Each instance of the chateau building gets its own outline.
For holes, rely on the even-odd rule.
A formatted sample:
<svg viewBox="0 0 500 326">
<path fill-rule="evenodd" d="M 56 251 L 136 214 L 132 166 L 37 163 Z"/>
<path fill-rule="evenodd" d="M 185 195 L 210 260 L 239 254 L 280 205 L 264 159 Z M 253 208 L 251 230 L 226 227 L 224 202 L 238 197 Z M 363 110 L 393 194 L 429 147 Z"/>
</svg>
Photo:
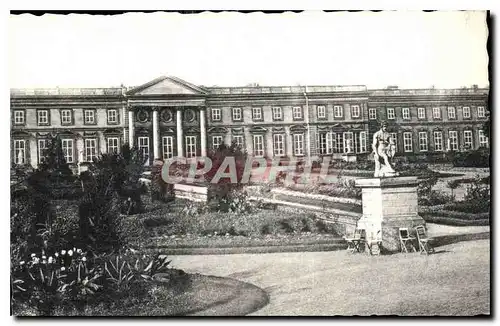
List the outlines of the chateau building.
<svg viewBox="0 0 500 326">
<path fill-rule="evenodd" d="M 478 88 L 444 89 L 399 89 L 395 86 L 371 91 L 364 86 L 293 86 L 209 87 L 197 86 L 175 77 L 168 76 L 158 78 L 141 86 L 129 88 L 33 89 L 11 89 L 11 157 L 14 164 L 30 164 L 35 167 L 43 160 L 49 136 L 59 133 L 66 161 L 74 166 L 90 162 L 101 153 L 116 151 L 125 143 L 137 145 L 149 158 L 150 163 L 157 158 L 167 159 L 175 156 L 188 157 L 205 156 L 210 149 L 234 142 L 246 149 L 251 156 L 268 158 L 282 157 L 314 160 L 326 155 L 339 159 L 352 159 L 371 152 L 371 137 L 378 127 L 380 120 L 388 121 L 400 155 L 409 155 L 471 149 L 490 146 L 481 128 L 487 118 L 489 89 Z"/>
</svg>

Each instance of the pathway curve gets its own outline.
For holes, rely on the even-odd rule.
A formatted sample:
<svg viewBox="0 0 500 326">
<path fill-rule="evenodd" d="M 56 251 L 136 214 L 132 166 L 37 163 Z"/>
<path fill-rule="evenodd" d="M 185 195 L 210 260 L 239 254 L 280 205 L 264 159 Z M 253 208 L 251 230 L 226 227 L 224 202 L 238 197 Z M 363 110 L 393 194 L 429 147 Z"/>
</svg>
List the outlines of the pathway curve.
<svg viewBox="0 0 500 326">
<path fill-rule="evenodd" d="M 490 314 L 490 243 L 489 239 L 456 243 L 451 245 L 439 247 L 436 254 L 428 256 L 415 253 L 384 256 L 369 256 L 362 254 L 349 254 L 345 251 L 263 254 L 249 254 L 194 256 L 172 256 L 172 265 L 187 272 L 228 277 L 251 283 L 265 290 L 270 295 L 270 303 L 252 315 L 360 315 L 383 314 L 418 315 L 463 315 Z"/>
</svg>

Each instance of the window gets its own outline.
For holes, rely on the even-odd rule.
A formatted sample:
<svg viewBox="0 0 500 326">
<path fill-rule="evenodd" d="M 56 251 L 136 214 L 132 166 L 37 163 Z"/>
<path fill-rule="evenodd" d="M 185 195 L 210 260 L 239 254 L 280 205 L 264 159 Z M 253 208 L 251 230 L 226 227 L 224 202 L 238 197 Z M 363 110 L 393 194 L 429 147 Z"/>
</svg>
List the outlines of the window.
<svg viewBox="0 0 500 326">
<path fill-rule="evenodd" d="M 149 137 L 145 136 L 141 136 L 143 137 L 138 137 L 138 148 L 139 150 L 142 154 L 145 159 L 147 158 L 149 159 L 150 150 L 149 145 Z"/>
<path fill-rule="evenodd" d="M 119 123 L 118 118 L 118 111 L 115 109 L 110 109 L 108 110 L 107 111 L 107 116 L 108 124 L 117 124 Z"/>
<path fill-rule="evenodd" d="M 84 124 L 95 124 L 95 111 L 93 110 L 84 110 Z"/>
<path fill-rule="evenodd" d="M 450 149 L 455 151 L 458 150 L 458 132 L 456 131 L 449 131 L 449 139 Z"/>
<path fill-rule="evenodd" d="M 97 154 L 97 140 L 94 138 L 86 138 L 85 141 L 84 146 L 85 144 L 85 149 L 86 161 L 91 162 L 96 158 Z"/>
<path fill-rule="evenodd" d="M 285 156 L 285 135 L 283 134 L 273 134 L 273 142 L 274 156 L 280 157 Z"/>
<path fill-rule="evenodd" d="M 232 108 L 232 117 L 233 121 L 241 121 L 242 119 L 242 108 L 236 107 L 237 108 Z"/>
<path fill-rule="evenodd" d="M 391 133 L 390 132 L 390 136 L 395 146 L 394 148 L 396 153 L 397 151 L 398 144 L 397 137 L 397 133 L 393 133 L 395 132 Z"/>
<path fill-rule="evenodd" d="M 359 133 L 359 140 L 360 138 L 359 147 L 359 153 L 363 153 L 367 151 L 367 132 L 363 131 Z"/>
<path fill-rule="evenodd" d="M 47 139 L 39 139 L 38 142 L 38 162 L 41 163 L 45 160 L 47 155 L 48 141 Z"/>
<path fill-rule="evenodd" d="M 443 151 L 443 141 L 442 132 L 440 131 L 434 131 L 434 150 L 437 151 Z"/>
<path fill-rule="evenodd" d="M 304 134 L 293 134 L 294 153 L 295 156 L 303 156 L 304 154 Z"/>
<path fill-rule="evenodd" d="M 448 119 L 455 119 L 456 117 L 455 107 L 448 107 Z"/>
<path fill-rule="evenodd" d="M 488 147 L 488 137 L 485 136 L 483 130 L 479 130 L 479 147 Z"/>
<path fill-rule="evenodd" d="M 48 110 L 38 110 L 37 113 L 37 120 L 39 125 L 48 125 L 49 123 L 49 114 Z"/>
<path fill-rule="evenodd" d="M 464 147 L 467 151 L 468 150 L 473 148 L 472 135 L 472 131 L 470 130 L 464 130 Z"/>
<path fill-rule="evenodd" d="M 293 107 L 292 111 L 294 120 L 298 120 L 303 119 L 302 108 L 303 107 Z"/>
<path fill-rule="evenodd" d="M 26 158 L 26 146 L 25 141 L 24 139 L 20 139 L 18 140 L 14 140 L 14 153 L 15 157 L 14 158 L 14 162 L 17 164 L 25 164 Z"/>
<path fill-rule="evenodd" d="M 353 133 L 351 132 L 345 132 L 343 133 L 344 139 L 344 153 L 352 153 L 354 152 L 353 143 Z"/>
<path fill-rule="evenodd" d="M 428 141 L 427 132 L 419 132 L 418 137 L 419 135 L 419 150 L 420 152 L 424 152 L 428 151 Z"/>
<path fill-rule="evenodd" d="M 409 120 L 410 118 L 410 109 L 408 108 L 402 108 L 402 118 L 406 120 Z"/>
<path fill-rule="evenodd" d="M 395 109 L 393 108 L 387 108 L 387 119 L 395 119 Z"/>
<path fill-rule="evenodd" d="M 65 109 L 60 111 L 61 117 L 61 124 L 65 125 L 72 124 L 72 110 Z"/>
<path fill-rule="evenodd" d="M 433 118 L 436 119 L 441 119 L 441 109 L 438 107 L 434 107 L 433 110 Z"/>
<path fill-rule="evenodd" d="M 264 144 L 263 135 L 253 135 L 253 148 L 254 156 L 257 157 L 263 157 L 264 155 Z"/>
<path fill-rule="evenodd" d="M 218 149 L 219 147 L 223 142 L 223 137 L 219 135 L 215 135 L 217 136 L 212 136 L 212 149 Z"/>
<path fill-rule="evenodd" d="M 111 138 L 107 138 L 107 152 L 110 153 L 119 153 L 119 139 L 116 137 L 109 137 Z"/>
<path fill-rule="evenodd" d="M 372 120 L 376 120 L 377 118 L 377 112 L 376 108 L 369 108 L 369 119 Z"/>
<path fill-rule="evenodd" d="M 323 105 L 318 105 L 317 108 L 317 115 L 318 119 L 326 119 L 326 107 Z"/>
<path fill-rule="evenodd" d="M 263 120 L 262 115 L 262 108 L 258 107 L 254 107 L 253 109 L 252 107 L 252 117 L 254 121 L 259 121 Z"/>
<path fill-rule="evenodd" d="M 344 141 L 343 143 L 344 138 L 344 134 L 342 133 L 333 133 L 332 137 L 333 145 L 332 143 L 334 153 L 344 153 Z"/>
<path fill-rule="evenodd" d="M 426 111 L 424 107 L 420 107 L 417 109 L 418 113 L 418 119 L 425 119 L 426 117 Z"/>
<path fill-rule="evenodd" d="M 351 116 L 354 118 L 360 117 L 360 106 L 358 105 L 352 105 L 351 108 Z"/>
<path fill-rule="evenodd" d="M 477 109 L 477 114 L 479 118 L 484 118 L 485 116 L 485 107 L 481 106 L 478 106 Z"/>
<path fill-rule="evenodd" d="M 221 109 L 219 108 L 212 108 L 211 111 L 212 121 L 221 121 Z"/>
<path fill-rule="evenodd" d="M 282 112 L 282 108 L 280 107 L 273 107 L 272 110 L 273 116 L 273 120 L 281 120 L 283 119 Z"/>
<path fill-rule="evenodd" d="M 319 138 L 319 151 L 321 155 L 323 155 L 332 154 L 333 150 L 333 134 L 330 132 L 322 132 L 318 134 Z"/>
<path fill-rule="evenodd" d="M 163 158 L 164 160 L 169 159 L 174 157 L 173 137 L 171 136 L 163 136 L 162 139 L 162 144 Z"/>
<path fill-rule="evenodd" d="M 244 144 L 244 139 L 243 135 L 233 135 L 232 137 L 232 141 L 235 145 L 240 147 L 243 148 Z"/>
<path fill-rule="evenodd" d="M 25 122 L 25 111 L 23 110 L 15 110 L 14 113 L 14 124 L 19 125 L 23 125 Z"/>
<path fill-rule="evenodd" d="M 337 118 L 342 118 L 343 116 L 343 106 L 337 105 L 335 106 L 334 107 L 334 117 Z"/>
<path fill-rule="evenodd" d="M 463 118 L 466 118 L 467 119 L 471 117 L 470 112 L 470 107 L 463 107 Z"/>
<path fill-rule="evenodd" d="M 74 153 L 73 139 L 63 139 L 61 140 L 62 144 L 62 148 L 63 154 L 66 160 L 66 163 L 73 163 L 74 161 L 73 153 Z"/>
<path fill-rule="evenodd" d="M 411 152 L 413 151 L 412 144 L 412 133 L 410 132 L 404 132 L 403 134 L 403 138 L 404 152 Z"/>
<path fill-rule="evenodd" d="M 186 157 L 189 158 L 196 157 L 196 136 L 186 136 L 185 141 L 186 139 Z"/>
</svg>

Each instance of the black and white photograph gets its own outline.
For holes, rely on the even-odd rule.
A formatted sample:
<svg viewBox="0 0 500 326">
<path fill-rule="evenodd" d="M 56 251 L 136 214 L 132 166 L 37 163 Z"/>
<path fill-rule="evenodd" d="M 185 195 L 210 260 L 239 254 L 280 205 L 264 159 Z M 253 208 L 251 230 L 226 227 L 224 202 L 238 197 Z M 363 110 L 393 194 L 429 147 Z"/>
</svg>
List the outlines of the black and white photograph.
<svg viewBox="0 0 500 326">
<path fill-rule="evenodd" d="M 10 149 L 10 313 L 11 317 L 209 317 L 303 316 L 492 317 L 491 176 L 491 33 L 492 14 L 488 10 L 238 11 L 157 11 L 145 12 L 9 12 L 7 45 L 9 111 Z"/>
</svg>

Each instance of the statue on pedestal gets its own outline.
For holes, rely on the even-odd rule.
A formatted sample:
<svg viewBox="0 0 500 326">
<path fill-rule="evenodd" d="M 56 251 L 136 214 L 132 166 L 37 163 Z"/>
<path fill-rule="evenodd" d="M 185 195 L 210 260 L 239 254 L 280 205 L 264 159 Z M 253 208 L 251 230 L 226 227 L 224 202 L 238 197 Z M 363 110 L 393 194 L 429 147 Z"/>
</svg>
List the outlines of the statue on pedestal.
<svg viewBox="0 0 500 326">
<path fill-rule="evenodd" d="M 380 130 L 375 133 L 373 137 L 372 148 L 374 154 L 375 168 L 374 177 L 391 177 L 399 175 L 392 167 L 390 163 L 390 159 L 394 158 L 395 150 L 395 141 L 387 131 L 387 124 L 384 122 L 382 122 Z"/>
</svg>

